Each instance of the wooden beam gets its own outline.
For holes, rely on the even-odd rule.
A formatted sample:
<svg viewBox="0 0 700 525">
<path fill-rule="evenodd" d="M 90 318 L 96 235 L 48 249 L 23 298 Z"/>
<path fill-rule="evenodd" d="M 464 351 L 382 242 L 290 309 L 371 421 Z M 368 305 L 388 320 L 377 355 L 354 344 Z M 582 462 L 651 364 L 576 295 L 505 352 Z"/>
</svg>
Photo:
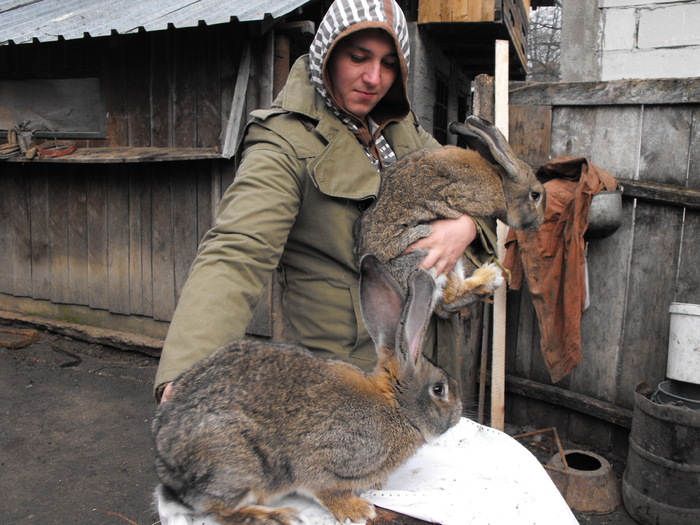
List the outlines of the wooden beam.
<svg viewBox="0 0 700 525">
<path fill-rule="evenodd" d="M 624 197 L 636 198 L 646 200 L 690 208 L 695 210 L 700 209 L 700 191 L 679 186 L 673 185 L 639 181 L 628 179 L 618 178 L 617 181 L 622 187 Z"/>
<path fill-rule="evenodd" d="M 289 36 L 279 33 L 275 33 L 274 38 L 273 78 L 273 98 L 279 94 L 285 85 L 290 69 L 290 40 Z"/>
<path fill-rule="evenodd" d="M 39 163 L 54 163 L 63 164 L 67 163 L 98 164 L 129 163 L 154 162 L 186 160 L 206 160 L 223 158 L 216 148 L 170 148 L 148 147 L 100 147 L 96 148 L 79 148 L 70 154 L 59 157 L 48 157 L 44 158 L 38 157 L 29 160 L 23 156 L 13 157 L 6 162 Z"/>
<path fill-rule="evenodd" d="M 91 326 L 83 322 L 77 323 L 3 310 L 0 310 L 0 319 L 57 333 L 70 338 L 113 347 L 121 350 L 136 351 L 154 357 L 160 356 L 163 344 L 164 338 L 149 336 L 142 333 L 137 334 L 116 329 Z M 100 313 L 102 320 L 111 314 Z"/>
<path fill-rule="evenodd" d="M 494 122 L 494 77 L 482 73 L 475 78 L 475 88 L 473 102 L 473 114 Z"/>
<path fill-rule="evenodd" d="M 494 304 L 492 354 L 492 361 L 491 416 L 490 425 L 498 430 L 504 431 L 505 421 L 505 355 L 506 343 L 505 339 L 506 329 L 506 285 L 501 285 L 494 292 Z M 495 124 L 507 139 L 509 126 L 508 92 L 509 44 L 508 40 L 497 40 L 495 47 L 495 58 L 496 64 L 494 88 L 495 108 Z M 508 229 L 504 222 L 497 221 L 497 255 L 500 262 L 504 260 L 506 251 L 505 244 Z"/>
<path fill-rule="evenodd" d="M 599 82 L 557 82 L 535 83 L 510 83 L 510 103 L 514 105 L 555 105 L 588 106 L 611 105 L 668 104 L 683 104 L 700 103 L 700 78 L 681 78 L 677 79 L 640 79 Z"/>
<path fill-rule="evenodd" d="M 229 158 L 234 157 L 238 144 L 241 131 L 241 124 L 245 115 L 245 104 L 251 68 L 251 52 L 249 40 L 246 40 L 239 66 L 229 119 L 221 141 L 222 145 L 222 153 L 224 157 Z"/>
<path fill-rule="evenodd" d="M 604 401 L 598 400 L 588 396 L 551 385 L 548 385 L 511 375 L 506 375 L 506 390 L 511 393 L 565 407 L 613 424 L 629 429 L 631 428 L 633 412 Z"/>
</svg>

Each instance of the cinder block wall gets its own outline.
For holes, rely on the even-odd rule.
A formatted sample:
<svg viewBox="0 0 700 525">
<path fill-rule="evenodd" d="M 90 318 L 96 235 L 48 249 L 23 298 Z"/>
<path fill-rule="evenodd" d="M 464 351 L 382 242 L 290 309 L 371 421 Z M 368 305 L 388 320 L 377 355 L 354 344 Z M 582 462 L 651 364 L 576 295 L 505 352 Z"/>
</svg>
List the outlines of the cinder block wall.
<svg viewBox="0 0 700 525">
<path fill-rule="evenodd" d="M 613 80 L 627 78 L 680 78 L 700 76 L 700 1 L 659 0 L 652 2 L 641 0 L 601 0 L 603 30 L 601 80 Z"/>
<path fill-rule="evenodd" d="M 700 0 L 564 0 L 563 7 L 561 57 L 561 81 L 603 81 L 625 79 L 644 79 L 700 77 L 700 32 L 697 28 L 700 23 Z"/>
</svg>

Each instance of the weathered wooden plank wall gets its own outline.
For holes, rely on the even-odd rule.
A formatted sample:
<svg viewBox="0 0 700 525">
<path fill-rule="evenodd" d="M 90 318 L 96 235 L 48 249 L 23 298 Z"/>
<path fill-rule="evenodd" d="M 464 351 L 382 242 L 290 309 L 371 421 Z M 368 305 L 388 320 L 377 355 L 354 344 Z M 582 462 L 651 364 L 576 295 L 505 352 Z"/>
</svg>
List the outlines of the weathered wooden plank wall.
<svg viewBox="0 0 700 525">
<path fill-rule="evenodd" d="M 169 321 L 200 240 L 211 225 L 218 199 L 233 177 L 233 160 L 186 160 L 137 163 L 128 157 L 131 150 L 120 152 L 121 157 L 98 155 L 84 163 L 3 163 L 0 167 L 2 218 L 0 225 L 0 295 L 49 301 L 53 304 L 87 306 L 97 310 Z M 251 38 L 255 49 L 267 49 L 270 37 L 250 37 L 247 24 L 232 23 L 215 26 L 70 41 L 0 47 L 0 74 L 12 78 L 100 76 L 106 117 L 105 138 L 76 141 L 80 149 L 109 147 L 217 148 L 230 113 L 237 69 L 244 42 Z M 257 97 L 257 90 L 249 89 L 250 97 Z"/>
<path fill-rule="evenodd" d="M 527 292 L 509 294 L 508 374 L 521 379 L 566 390 L 610 406 L 607 417 L 593 408 L 589 414 L 536 400 L 532 396 L 510 395 L 508 407 L 511 421 L 557 427 L 566 438 L 605 450 L 611 448 L 624 454 L 627 447 L 627 431 L 623 425 L 610 423 L 613 410 L 632 410 L 634 388 L 644 380 L 653 386 L 664 379 L 670 320 L 668 310 L 671 302 L 700 303 L 700 276 L 693 269 L 698 250 L 700 211 L 657 201 L 624 197 L 622 227 L 609 238 L 592 240 L 588 244 L 591 307 L 582 315 L 583 360 L 576 369 L 556 386 L 552 386 L 540 353 L 538 323 Z M 531 164 L 538 166 L 550 158 L 562 155 L 586 157 L 618 178 L 669 184 L 679 188 L 700 189 L 700 78 L 656 81 L 621 81 L 612 83 L 548 84 L 518 86 L 511 91 L 512 114 L 510 139 Z"/>
<path fill-rule="evenodd" d="M 24 166 L 16 164 L 3 166 L 2 191 L 3 220 L 0 235 L 3 247 L 0 263 L 0 293 L 50 301 L 56 304 L 82 305 L 119 314 L 146 316 L 169 322 L 200 240 L 212 223 L 212 184 L 218 184 L 229 160 L 107 165 L 58 165 Z"/>
<path fill-rule="evenodd" d="M 106 118 L 105 138 L 78 142 L 79 147 L 214 147 L 219 145 L 219 134 L 230 113 L 233 86 L 243 43 L 252 38 L 255 48 L 260 37 L 250 37 L 247 24 L 233 23 L 228 24 L 97 38 L 0 47 L 0 75 L 7 78 L 24 78 L 97 76 L 101 77 Z"/>
</svg>

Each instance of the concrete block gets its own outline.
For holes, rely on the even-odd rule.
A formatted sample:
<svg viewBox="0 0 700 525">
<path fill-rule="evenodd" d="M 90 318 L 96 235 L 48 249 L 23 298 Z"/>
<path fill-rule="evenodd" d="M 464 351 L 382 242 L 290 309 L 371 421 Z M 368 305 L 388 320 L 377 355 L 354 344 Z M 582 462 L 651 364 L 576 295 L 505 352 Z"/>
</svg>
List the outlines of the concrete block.
<svg viewBox="0 0 700 525">
<path fill-rule="evenodd" d="M 700 46 L 696 47 L 668 48 L 649 50 L 637 50 L 632 52 L 622 51 L 610 51 L 603 54 L 601 78 L 602 81 L 636 78 L 643 79 L 668 78 L 684 78 L 700 76 Z"/>
<path fill-rule="evenodd" d="M 607 9 L 604 13 L 604 23 L 603 46 L 603 50 L 632 50 L 635 46 L 637 26 L 636 18 L 636 10 L 632 9 Z"/>
<path fill-rule="evenodd" d="M 598 7 L 603 9 L 607 8 L 628 7 L 652 7 L 661 4 L 678 3 L 679 0 L 608 0 L 598 0 Z"/>
<path fill-rule="evenodd" d="M 602 47 L 602 10 L 597 8 L 597 0 L 587 0 L 583 2 L 562 2 L 561 60 L 560 81 L 582 81 L 600 78 L 600 58 Z"/>
<path fill-rule="evenodd" d="M 654 9 L 644 9 L 640 10 L 638 41 L 638 47 L 642 49 L 683 46 L 688 45 L 700 45 L 700 33 L 697 28 L 700 21 L 700 4 L 694 3 L 692 4 L 682 4 Z"/>
</svg>

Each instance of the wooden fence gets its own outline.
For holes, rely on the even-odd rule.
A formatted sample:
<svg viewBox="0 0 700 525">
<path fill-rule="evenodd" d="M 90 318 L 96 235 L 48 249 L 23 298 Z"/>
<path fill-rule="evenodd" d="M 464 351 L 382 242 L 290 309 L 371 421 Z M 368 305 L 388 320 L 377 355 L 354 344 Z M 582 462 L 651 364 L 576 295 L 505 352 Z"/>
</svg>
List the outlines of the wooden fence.
<svg viewBox="0 0 700 525">
<path fill-rule="evenodd" d="M 12 298 L 29 298 L 57 305 L 77 305 L 118 314 L 149 317 L 159 321 L 170 321 L 177 296 L 183 284 L 200 240 L 212 223 L 214 196 L 221 193 L 222 174 L 227 172 L 224 161 L 193 161 L 122 164 L 45 164 L 28 166 L 14 163 L 4 169 L 1 205 L 6 212 L 0 226 L 0 290 L 10 310 Z"/>
<path fill-rule="evenodd" d="M 511 112 L 510 141 L 534 167 L 558 155 L 582 156 L 616 176 L 623 187 L 623 219 L 621 228 L 610 237 L 589 241 L 587 256 L 590 280 L 590 308 L 582 314 L 583 359 L 576 369 L 557 385 L 552 385 L 541 355 L 537 320 L 527 291 L 509 292 L 507 369 L 508 421 L 545 427 L 555 426 L 565 438 L 625 454 L 636 386 L 643 380 L 654 386 L 665 378 L 671 302 L 700 303 L 700 275 L 694 267 L 700 238 L 700 78 L 669 80 L 635 80 L 595 83 L 513 84 L 510 93 Z"/>
</svg>

